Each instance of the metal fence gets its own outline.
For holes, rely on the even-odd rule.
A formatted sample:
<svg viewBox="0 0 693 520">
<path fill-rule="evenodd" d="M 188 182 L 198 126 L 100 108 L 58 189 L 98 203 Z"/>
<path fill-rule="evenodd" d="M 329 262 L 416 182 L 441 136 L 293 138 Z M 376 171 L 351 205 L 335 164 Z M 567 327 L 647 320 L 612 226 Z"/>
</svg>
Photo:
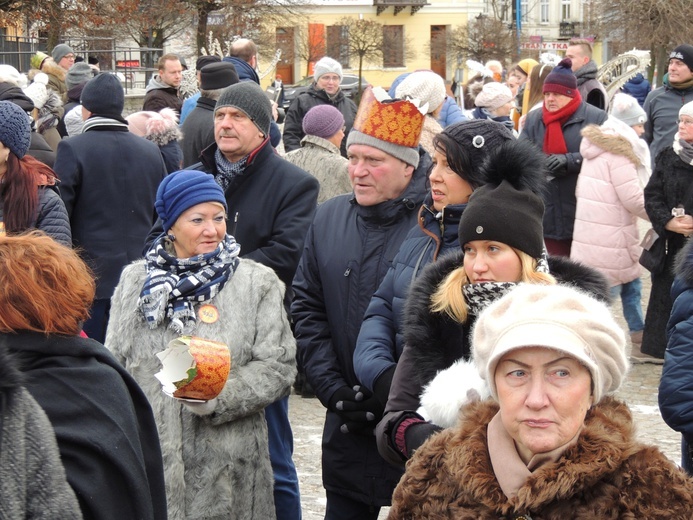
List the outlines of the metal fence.
<svg viewBox="0 0 693 520">
<path fill-rule="evenodd" d="M 132 89 L 145 88 L 153 74 L 157 72 L 157 61 L 164 51 L 160 48 L 118 47 L 114 38 L 89 38 L 87 39 L 67 39 L 63 42 L 69 45 L 74 51 L 76 56 L 82 57 L 86 63 L 90 57 L 97 59 L 101 71 L 117 73 L 123 84 L 126 93 Z M 26 73 L 31 69 L 30 59 L 38 50 L 50 54 L 47 50 L 45 39 L 0 35 L 0 63 L 14 66 L 20 72 Z"/>
</svg>

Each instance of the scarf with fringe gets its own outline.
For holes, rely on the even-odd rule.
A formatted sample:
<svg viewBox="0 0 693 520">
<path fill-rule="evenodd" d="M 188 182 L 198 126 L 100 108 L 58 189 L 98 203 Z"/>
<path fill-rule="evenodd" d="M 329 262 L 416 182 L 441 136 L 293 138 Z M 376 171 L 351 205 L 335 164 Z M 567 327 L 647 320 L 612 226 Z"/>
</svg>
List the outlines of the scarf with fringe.
<svg viewBox="0 0 693 520">
<path fill-rule="evenodd" d="M 170 321 L 169 328 L 179 334 L 188 334 L 192 332 L 197 321 L 194 304 L 210 300 L 218 294 L 232 276 L 239 263 L 240 246 L 231 235 L 227 234 L 214 251 L 189 258 L 178 258 L 168 252 L 165 247 L 169 240 L 165 235 L 160 236 L 145 255 L 147 276 L 138 301 L 138 307 L 150 329 L 154 329 L 162 323 L 166 316 Z"/>
</svg>

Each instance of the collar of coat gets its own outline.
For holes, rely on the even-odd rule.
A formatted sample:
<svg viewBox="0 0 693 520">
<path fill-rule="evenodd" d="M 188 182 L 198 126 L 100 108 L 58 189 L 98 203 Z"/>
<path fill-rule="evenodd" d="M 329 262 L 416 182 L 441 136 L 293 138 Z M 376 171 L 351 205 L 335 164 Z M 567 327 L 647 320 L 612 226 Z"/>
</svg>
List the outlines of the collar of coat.
<svg viewBox="0 0 693 520">
<path fill-rule="evenodd" d="M 412 283 L 405 303 L 404 316 L 404 343 L 410 348 L 423 386 L 434 378 L 438 371 L 448 368 L 450 355 L 446 350 L 447 346 L 430 340 L 446 321 L 450 321 L 446 314 L 430 312 L 430 298 L 438 286 L 446 276 L 463 263 L 463 252 L 443 256 L 439 260 L 428 265 L 417 279 Z M 603 275 L 594 269 L 564 257 L 548 257 L 550 273 L 561 283 L 572 285 L 605 302 L 610 301 L 609 285 Z M 468 341 L 467 335 L 471 326 L 471 322 L 460 327 L 464 330 L 460 342 Z"/>
<path fill-rule="evenodd" d="M 425 482 L 431 500 L 449 501 L 449 506 L 455 505 L 455 513 L 481 511 L 488 507 L 488 514 L 500 514 L 507 518 L 516 518 L 508 515 L 540 513 L 549 504 L 575 500 L 577 496 L 588 502 L 601 481 L 609 480 L 609 475 L 621 470 L 625 459 L 646 448 L 635 441 L 632 417 L 626 405 L 608 396 L 588 412 L 583 429 L 576 445 L 568 449 L 558 461 L 547 464 L 535 470 L 513 499 L 508 499 L 503 493 L 494 475 L 487 450 L 487 426 L 498 410 L 498 404 L 490 400 L 474 403 L 463 409 L 461 423 L 454 428 L 446 430 L 421 447 L 410 463 L 400 485 L 410 477 L 417 482 Z M 408 493 L 406 487 L 392 499 L 406 509 L 414 507 L 421 497 Z M 458 489 L 463 481 L 463 490 Z M 425 464 L 416 462 L 424 460 Z"/>
</svg>

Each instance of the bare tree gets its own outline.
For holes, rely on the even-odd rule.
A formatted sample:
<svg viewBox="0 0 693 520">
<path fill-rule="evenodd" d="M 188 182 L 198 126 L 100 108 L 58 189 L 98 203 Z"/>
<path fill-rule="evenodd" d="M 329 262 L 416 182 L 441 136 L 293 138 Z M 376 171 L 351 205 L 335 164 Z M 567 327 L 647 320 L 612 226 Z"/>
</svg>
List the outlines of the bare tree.
<svg viewBox="0 0 693 520">
<path fill-rule="evenodd" d="M 296 35 L 297 47 L 296 54 L 306 65 L 306 76 L 310 75 L 310 63 L 316 61 L 325 56 L 327 42 L 324 32 L 316 34 L 310 34 L 310 25 L 305 21 L 301 24 L 296 26 Z"/>
<path fill-rule="evenodd" d="M 493 59 L 505 62 L 509 56 L 514 56 L 517 49 L 517 41 L 514 33 L 508 24 L 498 19 L 484 15 L 481 15 L 468 21 L 467 25 L 457 27 L 451 31 L 448 48 L 453 58 L 472 59 L 479 62 L 483 62 Z"/>
<path fill-rule="evenodd" d="M 601 33 L 610 35 L 610 42 L 614 52 L 619 53 L 635 48 L 650 49 L 654 65 L 652 72 L 656 69 L 660 79 L 665 74 L 668 58 L 668 52 L 677 45 L 683 43 L 691 43 L 690 21 L 693 17 L 693 2 L 689 0 L 590 0 L 595 3 L 594 7 L 601 15 L 602 22 Z"/>
<path fill-rule="evenodd" d="M 358 60 L 358 69 L 359 83 L 357 99 L 360 99 L 362 89 L 361 84 L 361 80 L 363 73 L 363 66 L 365 63 L 382 64 L 383 56 L 383 24 L 371 20 L 343 17 L 336 24 L 344 27 L 343 37 L 348 41 L 344 42 L 348 47 L 350 57 L 355 56 Z"/>
</svg>

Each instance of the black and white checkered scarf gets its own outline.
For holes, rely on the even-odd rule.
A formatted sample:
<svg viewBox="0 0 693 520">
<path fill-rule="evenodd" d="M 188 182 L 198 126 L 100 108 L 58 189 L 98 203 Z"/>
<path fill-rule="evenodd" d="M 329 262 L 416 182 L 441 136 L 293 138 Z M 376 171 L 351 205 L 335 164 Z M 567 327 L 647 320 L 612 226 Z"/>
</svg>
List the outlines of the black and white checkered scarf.
<svg viewBox="0 0 693 520">
<path fill-rule="evenodd" d="M 167 316 L 170 321 L 169 328 L 180 334 L 188 334 L 192 332 L 197 320 L 193 304 L 210 300 L 218 294 L 234 273 L 239 261 L 240 246 L 233 237 L 227 234 L 214 251 L 189 258 L 178 258 L 166 251 L 165 245 L 168 239 L 164 234 L 156 241 L 145 255 L 147 276 L 138 301 L 138 307 L 150 328 L 155 329 Z"/>
</svg>

